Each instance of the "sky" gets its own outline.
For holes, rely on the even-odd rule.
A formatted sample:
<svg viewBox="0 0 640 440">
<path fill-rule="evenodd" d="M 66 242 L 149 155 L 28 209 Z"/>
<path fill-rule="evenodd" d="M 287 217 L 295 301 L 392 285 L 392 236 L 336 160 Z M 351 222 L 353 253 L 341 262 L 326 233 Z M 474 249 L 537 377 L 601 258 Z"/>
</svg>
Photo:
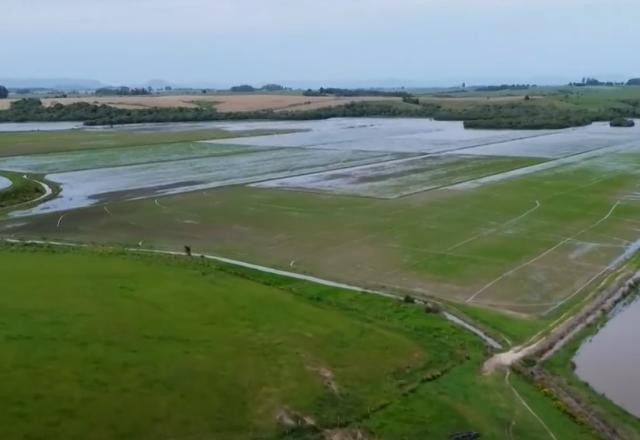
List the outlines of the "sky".
<svg viewBox="0 0 640 440">
<path fill-rule="evenodd" d="M 199 0 L 2 0 L 3 19 L 0 28 L 0 78 L 91 78 L 107 84 L 135 84 L 161 78 L 172 83 L 223 86 L 244 83 L 288 82 L 297 85 L 337 85 L 354 84 L 441 85 L 515 82 L 557 83 L 589 76 L 616 80 L 640 75 L 640 60 L 635 47 L 640 38 L 640 0 Z"/>
</svg>

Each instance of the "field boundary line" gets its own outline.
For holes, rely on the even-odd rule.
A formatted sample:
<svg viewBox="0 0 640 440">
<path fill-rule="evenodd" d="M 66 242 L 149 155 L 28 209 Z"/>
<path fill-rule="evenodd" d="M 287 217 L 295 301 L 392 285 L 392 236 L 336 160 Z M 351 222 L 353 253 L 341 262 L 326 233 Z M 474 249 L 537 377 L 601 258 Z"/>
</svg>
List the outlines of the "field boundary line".
<svg viewBox="0 0 640 440">
<path fill-rule="evenodd" d="M 537 413 L 529 406 L 525 400 L 511 383 L 510 380 L 510 371 L 508 368 L 505 375 L 505 381 L 507 385 L 508 385 L 522 405 L 530 412 L 543 427 L 551 438 L 554 440 L 558 440 L 556 436 Z"/>
<path fill-rule="evenodd" d="M 613 213 L 617 207 L 621 204 L 621 200 L 617 200 L 605 216 L 591 225 L 564 239 L 555 245 L 529 260 L 504 273 L 478 290 L 466 300 L 466 303 L 470 303 L 481 294 L 489 288 L 508 276 L 542 258 L 561 246 L 569 242 L 580 235 L 596 227 L 609 218 Z"/>
<path fill-rule="evenodd" d="M 58 218 L 56 226 L 59 230 L 60 226 L 61 228 L 62 222 L 67 213 L 64 213 Z"/>
<path fill-rule="evenodd" d="M 514 223 L 520 220 L 541 207 L 541 203 L 537 199 L 535 202 L 535 206 L 531 208 L 522 214 L 505 222 L 501 223 L 487 231 L 477 234 L 469 238 L 451 246 L 444 251 L 446 252 L 451 251 L 468 243 L 477 239 L 491 234 L 495 232 L 504 227 Z"/>
</svg>

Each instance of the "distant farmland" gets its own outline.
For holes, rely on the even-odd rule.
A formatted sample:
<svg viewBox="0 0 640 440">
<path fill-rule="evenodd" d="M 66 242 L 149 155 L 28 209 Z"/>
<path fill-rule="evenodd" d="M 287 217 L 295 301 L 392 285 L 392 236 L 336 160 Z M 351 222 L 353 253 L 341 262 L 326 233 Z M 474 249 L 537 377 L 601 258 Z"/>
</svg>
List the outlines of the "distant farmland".
<svg viewBox="0 0 640 440">
<path fill-rule="evenodd" d="M 41 100 L 46 107 L 58 104 L 66 105 L 78 102 L 84 102 L 94 104 L 104 104 L 125 109 L 137 109 L 155 107 L 167 108 L 178 107 L 186 107 L 193 108 L 204 104 L 213 106 L 221 112 L 231 112 L 265 110 L 308 110 L 345 104 L 349 102 L 392 100 L 399 101 L 399 98 L 369 97 L 340 97 L 326 96 L 310 97 L 298 95 L 258 94 L 237 94 L 233 95 L 221 94 L 209 94 L 197 95 L 192 95 L 138 96 L 104 96 L 53 98 L 45 98 Z M 0 100 L 0 110 L 7 110 L 13 100 Z"/>
</svg>

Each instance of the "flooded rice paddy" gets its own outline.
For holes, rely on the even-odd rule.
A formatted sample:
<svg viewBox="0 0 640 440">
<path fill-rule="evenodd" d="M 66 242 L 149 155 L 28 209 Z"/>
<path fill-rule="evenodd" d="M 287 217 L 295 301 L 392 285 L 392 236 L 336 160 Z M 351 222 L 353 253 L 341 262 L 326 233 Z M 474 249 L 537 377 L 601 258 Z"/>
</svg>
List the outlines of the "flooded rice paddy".
<svg viewBox="0 0 640 440">
<path fill-rule="evenodd" d="M 392 198 L 457 184 L 463 189 L 485 181 L 489 182 L 551 167 L 557 164 L 593 157 L 612 149 L 625 149 L 639 138 L 640 128 L 614 129 L 603 123 L 565 130 L 465 130 L 461 122 L 441 122 L 425 119 L 338 118 L 318 121 L 275 121 L 207 122 L 179 124 L 139 124 L 116 127 L 80 127 L 75 123 L 0 124 L 0 131 L 78 129 L 88 131 L 166 132 L 215 128 L 241 132 L 249 130 L 286 130 L 294 132 L 219 140 L 9 157 L 0 159 L 0 169 L 42 175 L 62 188 L 59 197 L 34 208 L 13 213 L 21 216 L 88 206 L 105 200 L 150 197 L 229 185 L 252 184 L 262 187 L 326 192 L 384 198 Z"/>
</svg>

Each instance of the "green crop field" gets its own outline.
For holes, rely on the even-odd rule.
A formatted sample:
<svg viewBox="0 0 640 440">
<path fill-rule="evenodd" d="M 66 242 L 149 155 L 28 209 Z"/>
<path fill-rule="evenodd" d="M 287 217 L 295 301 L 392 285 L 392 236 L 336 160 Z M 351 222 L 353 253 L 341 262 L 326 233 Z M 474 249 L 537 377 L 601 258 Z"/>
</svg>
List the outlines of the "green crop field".
<svg viewBox="0 0 640 440">
<path fill-rule="evenodd" d="M 516 391 L 560 439 L 589 439 L 592 434 L 574 423 L 529 384 L 519 377 L 479 376 L 479 366 L 485 354 L 478 340 L 436 315 L 428 315 L 416 307 L 385 299 L 223 266 L 194 258 L 145 256 L 106 250 L 58 250 L 27 246 L 3 246 L 0 251 L 3 284 L 8 287 L 0 298 L 0 360 L 1 438 L 184 439 L 319 438 L 335 430 L 369 433 L 385 439 L 445 438 L 453 432 L 475 430 L 487 438 L 500 438 L 509 430 L 515 438 L 529 439 L 548 438 L 545 428 L 516 397 Z M 307 421 L 291 427 L 286 420 L 307 417 Z"/>
<path fill-rule="evenodd" d="M 0 132 L 0 157 L 42 153 L 61 152 L 79 150 L 104 149 L 155 145 L 214 139 L 221 139 L 246 135 L 257 135 L 267 133 L 275 133 L 279 131 L 262 131 L 233 132 L 217 129 L 197 129 L 192 130 L 169 132 L 160 130 L 138 131 L 99 131 L 69 130 L 57 132 Z"/>
</svg>

